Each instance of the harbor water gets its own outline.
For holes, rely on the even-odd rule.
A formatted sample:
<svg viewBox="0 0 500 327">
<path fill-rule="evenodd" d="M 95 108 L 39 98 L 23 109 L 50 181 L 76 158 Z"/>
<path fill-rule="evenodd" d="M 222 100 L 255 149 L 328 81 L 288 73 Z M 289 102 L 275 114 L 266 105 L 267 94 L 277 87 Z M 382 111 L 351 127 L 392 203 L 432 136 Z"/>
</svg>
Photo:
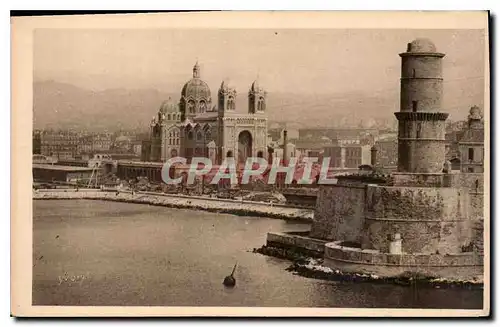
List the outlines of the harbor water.
<svg viewBox="0 0 500 327">
<path fill-rule="evenodd" d="M 285 270 L 291 263 L 288 261 L 252 253 L 253 249 L 265 244 L 267 232 L 302 231 L 310 229 L 307 224 L 267 218 L 238 216 L 200 211 L 176 209 L 150 205 L 88 200 L 35 200 L 33 206 L 33 305 L 79 305 L 96 306 L 100 305 L 171 306 L 245 306 L 268 307 L 341 307 L 364 308 L 445 308 L 482 309 L 483 290 L 418 288 L 387 284 L 330 282 L 298 276 Z M 237 281 L 235 288 L 225 288 L 222 281 L 231 271 L 235 263 L 239 263 L 235 275 Z"/>
</svg>

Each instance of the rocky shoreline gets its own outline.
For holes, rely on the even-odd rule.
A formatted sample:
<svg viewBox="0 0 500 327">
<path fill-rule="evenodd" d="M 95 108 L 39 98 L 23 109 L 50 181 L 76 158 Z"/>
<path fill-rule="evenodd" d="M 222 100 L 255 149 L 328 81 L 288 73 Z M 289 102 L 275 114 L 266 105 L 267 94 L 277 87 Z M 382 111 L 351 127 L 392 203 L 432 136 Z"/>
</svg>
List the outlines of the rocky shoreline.
<svg viewBox="0 0 500 327">
<path fill-rule="evenodd" d="M 364 282 L 388 284 L 389 283 L 404 286 L 411 286 L 418 285 L 419 287 L 442 288 L 452 288 L 457 287 L 471 289 L 483 289 L 484 285 L 483 281 L 478 279 L 469 281 L 457 280 L 447 280 L 430 276 L 417 275 L 413 274 L 405 274 L 395 277 L 389 278 L 385 278 L 374 275 L 363 274 L 359 273 L 348 273 L 322 266 L 323 260 L 318 256 L 313 257 L 296 251 L 293 249 L 280 248 L 265 245 L 260 248 L 254 248 L 252 252 L 283 259 L 289 260 L 293 262 L 286 270 L 301 276 L 305 277 L 338 282 Z"/>
<path fill-rule="evenodd" d="M 75 200 L 79 199 L 92 200 L 99 200 L 140 204 L 145 204 L 180 209 L 184 209 L 201 210 L 211 212 L 231 214 L 241 216 L 256 216 L 303 222 L 311 222 L 313 217 L 313 210 L 266 203 L 208 198 L 183 196 L 162 194 L 117 192 L 98 191 L 51 191 L 39 190 L 33 192 L 33 200 Z"/>
</svg>

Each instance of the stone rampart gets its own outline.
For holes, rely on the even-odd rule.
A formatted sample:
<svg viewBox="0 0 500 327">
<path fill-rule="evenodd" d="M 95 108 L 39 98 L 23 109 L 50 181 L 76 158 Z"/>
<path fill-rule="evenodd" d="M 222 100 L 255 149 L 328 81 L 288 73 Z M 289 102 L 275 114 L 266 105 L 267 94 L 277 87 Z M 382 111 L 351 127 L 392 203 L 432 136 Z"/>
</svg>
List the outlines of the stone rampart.
<svg viewBox="0 0 500 327">
<path fill-rule="evenodd" d="M 324 265 L 332 269 L 339 269 L 343 271 L 350 272 L 374 274 L 383 277 L 393 277 L 408 273 L 418 274 L 431 277 L 454 278 L 466 280 L 476 278 L 483 274 L 483 255 L 472 252 L 462 253 L 450 255 L 432 254 L 394 254 L 384 253 L 374 250 L 365 250 L 358 248 L 347 247 L 341 246 L 341 242 L 334 242 L 325 244 Z"/>
<path fill-rule="evenodd" d="M 313 238 L 329 240 L 336 240 L 341 239 L 360 242 L 362 233 L 364 218 L 364 204 L 366 200 L 365 194 L 366 192 L 366 184 L 350 185 L 329 185 L 321 186 L 319 190 L 318 199 L 314 216 L 314 222 L 312 227 L 310 236 Z"/>
</svg>

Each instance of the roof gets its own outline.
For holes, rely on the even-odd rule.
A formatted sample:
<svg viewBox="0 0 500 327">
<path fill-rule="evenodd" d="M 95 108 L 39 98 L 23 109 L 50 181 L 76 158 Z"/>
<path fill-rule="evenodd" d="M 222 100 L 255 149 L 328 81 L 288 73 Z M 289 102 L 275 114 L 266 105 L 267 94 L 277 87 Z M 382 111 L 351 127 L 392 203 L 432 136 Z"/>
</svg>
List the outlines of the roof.
<svg viewBox="0 0 500 327">
<path fill-rule="evenodd" d="M 432 41 L 428 39 L 424 38 L 418 38 L 409 43 L 407 51 L 408 52 L 427 53 L 431 53 L 436 52 L 436 47 Z"/>
<path fill-rule="evenodd" d="M 91 171 L 94 169 L 89 167 L 69 166 L 56 165 L 44 164 L 33 164 L 33 169 L 37 169 L 54 170 L 59 171 L 74 172 Z"/>
<path fill-rule="evenodd" d="M 162 168 L 164 164 L 165 163 L 159 162 L 151 162 L 137 161 L 119 160 L 118 163 L 118 165 L 123 166 L 127 166 L 140 167 L 144 168 L 151 167 Z"/>
</svg>

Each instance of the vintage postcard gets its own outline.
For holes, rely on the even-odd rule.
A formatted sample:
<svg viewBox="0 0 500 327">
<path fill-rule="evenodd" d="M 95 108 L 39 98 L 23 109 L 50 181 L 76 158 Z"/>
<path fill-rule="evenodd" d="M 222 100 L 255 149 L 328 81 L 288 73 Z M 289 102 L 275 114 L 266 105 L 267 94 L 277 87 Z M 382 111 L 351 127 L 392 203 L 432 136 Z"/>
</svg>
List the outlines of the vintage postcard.
<svg viewBox="0 0 500 327">
<path fill-rule="evenodd" d="M 490 185 L 489 12 L 207 12 L 185 13 L 12 17 L 12 301 L 11 315 L 22 317 L 77 316 L 408 316 L 487 316 L 490 312 Z"/>
</svg>

